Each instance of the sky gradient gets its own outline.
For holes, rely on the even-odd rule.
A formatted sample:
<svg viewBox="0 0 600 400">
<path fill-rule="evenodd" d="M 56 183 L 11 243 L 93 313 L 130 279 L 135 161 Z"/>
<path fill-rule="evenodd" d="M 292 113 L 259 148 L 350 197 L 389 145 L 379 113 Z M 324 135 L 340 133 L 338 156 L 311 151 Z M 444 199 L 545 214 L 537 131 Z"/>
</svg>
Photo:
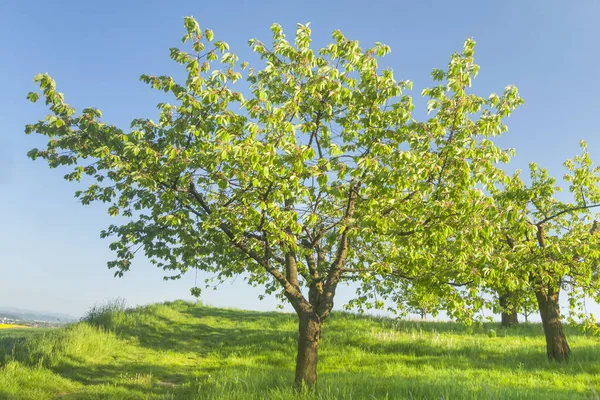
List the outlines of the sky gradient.
<svg viewBox="0 0 600 400">
<path fill-rule="evenodd" d="M 184 15 L 195 15 L 202 28 L 213 28 L 216 38 L 227 41 L 241 59 L 255 59 L 247 45 L 248 38 L 270 39 L 269 25 L 277 21 L 292 38 L 297 23 L 311 22 L 315 47 L 326 44 L 336 28 L 365 47 L 378 41 L 391 45 L 392 52 L 381 64 L 393 68 L 396 79 L 412 79 L 415 88 L 411 93 L 417 99 L 422 88 L 431 84 L 430 73 L 433 68 L 444 68 L 452 52 L 460 49 L 466 37 L 473 37 L 477 43 L 475 57 L 481 69 L 472 91 L 486 98 L 491 92 L 501 93 L 506 84 L 516 84 L 526 103 L 507 121 L 510 131 L 499 140 L 500 146 L 516 148 L 517 154 L 508 169 L 525 168 L 533 160 L 555 175 L 562 176 L 562 162 L 579 151 L 579 139 L 586 139 L 593 158 L 600 162 L 599 96 L 600 30 L 597 25 L 600 3 L 596 1 L 376 1 L 224 1 L 118 1 L 95 2 L 71 1 L 4 2 L 0 7 L 0 49 L 4 60 L 0 65 L 1 94 L 0 99 L 0 305 L 69 313 L 78 316 L 95 303 L 120 296 L 132 305 L 178 298 L 190 299 L 189 290 L 196 278 L 192 272 L 179 281 L 163 282 L 162 273 L 139 256 L 126 276 L 117 280 L 105 265 L 112 257 L 108 240 L 99 239 L 99 232 L 112 222 L 102 205 L 81 207 L 72 195 L 79 186 L 62 180 L 63 170 L 50 170 L 43 161 L 32 162 L 25 155 L 28 150 L 44 144 L 44 138 L 24 135 L 24 125 L 39 120 L 47 113 L 43 103 L 32 105 L 24 96 L 35 87 L 31 79 L 38 73 L 49 72 L 70 104 L 79 110 L 90 105 L 102 109 L 105 121 L 127 127 L 132 118 L 154 116 L 161 95 L 138 80 L 141 73 L 181 76 L 180 67 L 168 58 L 169 48 L 180 45 Z M 275 309 L 275 299 L 257 300 L 260 289 L 251 289 L 240 279 L 215 291 L 204 291 L 202 298 L 208 304 L 253 309 Z M 350 297 L 351 290 L 342 290 L 337 305 Z"/>
</svg>

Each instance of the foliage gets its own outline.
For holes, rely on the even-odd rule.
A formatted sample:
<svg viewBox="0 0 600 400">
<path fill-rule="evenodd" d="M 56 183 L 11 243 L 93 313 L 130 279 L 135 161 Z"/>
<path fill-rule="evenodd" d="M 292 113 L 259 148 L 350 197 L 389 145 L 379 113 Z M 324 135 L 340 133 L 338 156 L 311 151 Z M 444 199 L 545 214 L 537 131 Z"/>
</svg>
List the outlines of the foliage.
<svg viewBox="0 0 600 400">
<path fill-rule="evenodd" d="M 408 314 L 414 314 L 419 315 L 423 320 L 428 315 L 436 316 L 444 307 L 439 296 L 434 292 L 422 286 L 411 285 L 409 280 L 399 280 L 394 290 L 394 294 L 391 299 L 396 301 L 394 311 L 400 316 L 405 316 Z"/>
<path fill-rule="evenodd" d="M 585 142 L 581 141 L 582 154 L 564 162 L 566 172 L 563 179 L 569 184 L 570 201 L 561 200 L 560 190 L 555 178 L 549 175 L 546 169 L 530 164 L 530 184 L 526 185 L 520 177 L 520 171 L 516 172 L 505 187 L 494 194 L 499 205 L 505 208 L 514 216 L 498 237 L 498 250 L 506 260 L 503 268 L 495 269 L 495 285 L 517 293 L 517 297 L 522 301 L 519 308 L 530 307 L 532 293 L 553 289 L 565 291 L 569 300 L 569 321 L 576 324 L 583 323 L 583 329 L 598 330 L 594 317 L 585 311 L 585 297 L 600 300 L 600 283 L 598 265 L 600 254 L 600 232 L 597 226 L 598 214 L 592 210 L 600 205 L 600 167 L 593 167 Z"/>
<path fill-rule="evenodd" d="M 443 303 L 456 318 L 472 318 L 472 313 L 449 284 L 468 275 L 474 264 L 489 257 L 488 241 L 498 220 L 491 213 L 491 202 L 481 189 L 490 190 L 505 176 L 496 163 L 509 161 L 510 152 L 499 149 L 490 139 L 507 130 L 502 121 L 522 102 L 515 87 L 507 87 L 502 96 L 479 97 L 467 91 L 480 68 L 473 62 L 474 40 L 467 40 L 461 53 L 452 54 L 447 70 L 433 70 L 436 86 L 423 90 L 431 117 L 423 123 L 412 119 L 413 100 L 402 92 L 413 85 L 410 81 L 397 81 L 390 69 L 379 69 L 378 59 L 389 53 L 390 47 L 379 43 L 365 50 L 335 30 L 332 43 L 316 51 L 311 48 L 310 26 L 299 24 L 294 42 L 289 42 L 278 24 L 272 26 L 273 39 L 270 47 L 253 38 L 249 44 L 262 60 L 261 68 L 247 68 L 210 29 L 202 30 L 192 17 L 185 18 L 187 50 L 171 49 L 171 58 L 185 67 L 188 76 L 183 83 L 166 76 L 142 75 L 141 80 L 171 95 L 173 103 L 161 102 L 158 122 L 142 118 L 133 120 L 130 132 L 101 121 L 102 112 L 90 107 L 78 113 L 65 100 L 48 74 L 34 77 L 53 114 L 25 129 L 48 137 L 47 148 L 30 150 L 29 157 L 45 159 L 51 167 L 73 166 L 65 179 L 79 180 L 86 175 L 95 182 L 77 194 L 83 203 L 107 202 L 109 214 L 127 217 L 128 223 L 110 226 L 101 236 L 117 236 L 111 246 L 118 258 L 108 264 L 119 276 L 128 271 L 135 253 L 141 249 L 152 262 L 179 277 L 191 267 L 210 272 L 220 281 L 243 273 L 251 284 L 265 284 L 267 292 L 285 296 L 299 313 L 313 313 L 322 321 L 330 313 L 338 283 L 343 279 L 361 281 L 361 290 L 352 304 L 360 307 L 371 300 L 371 291 L 391 294 L 390 276 L 433 287 L 435 294 L 452 298 Z M 31 92 L 28 99 L 36 101 L 40 95 Z M 244 79 L 247 86 L 236 92 Z M 483 218 L 486 224 L 473 224 Z"/>
<path fill-rule="evenodd" d="M 520 300 L 517 304 L 517 313 L 522 314 L 526 323 L 529 321 L 529 316 L 539 314 L 539 309 L 535 297 L 535 293 L 528 291 L 527 293 L 521 294 Z"/>
<path fill-rule="evenodd" d="M 418 292 L 414 291 L 410 293 L 407 302 L 406 302 L 409 308 L 408 311 L 419 315 L 424 319 L 429 313 L 433 316 L 437 315 L 437 310 L 442 307 L 439 303 L 439 298 L 434 294 L 430 292 Z"/>
</svg>

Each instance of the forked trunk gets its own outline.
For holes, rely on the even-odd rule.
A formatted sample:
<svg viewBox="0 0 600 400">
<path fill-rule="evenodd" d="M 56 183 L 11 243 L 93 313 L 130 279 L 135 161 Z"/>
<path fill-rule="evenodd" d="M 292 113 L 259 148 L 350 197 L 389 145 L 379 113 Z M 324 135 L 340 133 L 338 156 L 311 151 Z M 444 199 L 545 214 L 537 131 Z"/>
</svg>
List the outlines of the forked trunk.
<svg viewBox="0 0 600 400">
<path fill-rule="evenodd" d="M 570 354 L 570 349 L 562 327 L 559 304 L 559 288 L 547 287 L 536 289 L 536 295 L 545 335 L 546 341 L 547 353 L 549 360 L 562 361 L 566 361 Z"/>
<path fill-rule="evenodd" d="M 518 324 L 518 315 L 514 306 L 514 304 L 510 308 L 510 302 L 513 298 L 514 294 L 510 293 L 510 292 L 499 296 L 499 301 L 501 309 L 501 327 L 509 327 Z"/>
<path fill-rule="evenodd" d="M 313 389 L 317 381 L 317 372 L 318 348 L 321 331 L 321 322 L 316 314 L 312 313 L 303 313 L 299 315 L 299 329 L 298 352 L 296 364 L 295 385 L 299 388 L 305 387 Z"/>
</svg>

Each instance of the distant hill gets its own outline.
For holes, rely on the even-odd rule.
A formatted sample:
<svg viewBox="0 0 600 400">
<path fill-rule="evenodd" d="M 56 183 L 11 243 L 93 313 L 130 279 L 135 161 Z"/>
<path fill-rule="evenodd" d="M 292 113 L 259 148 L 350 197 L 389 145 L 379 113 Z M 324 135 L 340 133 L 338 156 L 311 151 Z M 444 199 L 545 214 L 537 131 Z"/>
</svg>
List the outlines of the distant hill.
<svg viewBox="0 0 600 400">
<path fill-rule="evenodd" d="M 79 319 L 67 314 L 22 309 L 13 307 L 0 307 L 0 318 L 6 318 L 24 321 L 41 321 L 57 323 L 68 323 L 77 321 Z"/>
</svg>

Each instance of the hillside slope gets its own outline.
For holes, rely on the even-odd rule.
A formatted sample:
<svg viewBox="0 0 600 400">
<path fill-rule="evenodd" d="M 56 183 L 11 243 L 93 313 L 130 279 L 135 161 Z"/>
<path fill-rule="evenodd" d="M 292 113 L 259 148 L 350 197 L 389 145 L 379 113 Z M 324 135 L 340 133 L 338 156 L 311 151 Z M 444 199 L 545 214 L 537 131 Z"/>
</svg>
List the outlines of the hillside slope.
<svg viewBox="0 0 600 400">
<path fill-rule="evenodd" d="M 334 314 L 324 327 L 320 356 L 318 392 L 314 395 L 296 393 L 290 389 L 293 378 L 297 328 L 294 314 L 264 313 L 213 308 L 179 301 L 123 311 L 116 310 L 96 313 L 90 321 L 55 330 L 0 333 L 0 399 L 269 399 L 313 398 L 332 399 L 596 399 L 600 390 L 600 340 L 568 330 L 573 352 L 572 362 L 564 366 L 545 361 L 544 342 L 540 325 L 530 325 L 508 330 L 498 330 L 498 336 L 491 338 L 485 333 L 492 325 L 469 332 L 454 323 L 423 323 L 361 317 L 345 314 Z"/>
</svg>

